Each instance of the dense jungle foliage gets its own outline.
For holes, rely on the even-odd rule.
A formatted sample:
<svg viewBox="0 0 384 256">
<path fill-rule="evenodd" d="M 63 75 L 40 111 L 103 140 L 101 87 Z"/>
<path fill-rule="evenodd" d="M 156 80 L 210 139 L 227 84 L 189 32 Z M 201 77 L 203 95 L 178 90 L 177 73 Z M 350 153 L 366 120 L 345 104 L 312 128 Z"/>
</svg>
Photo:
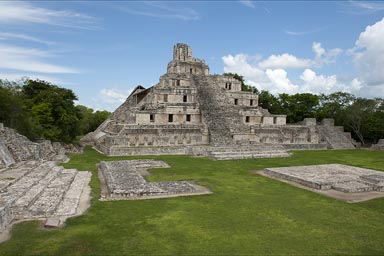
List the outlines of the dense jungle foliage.
<svg viewBox="0 0 384 256">
<path fill-rule="evenodd" d="M 58 141 L 66 143 L 75 142 L 78 137 L 94 130 L 111 114 L 107 111 L 96 111 L 81 105 L 76 106 L 74 102 L 78 98 L 72 90 L 59 87 L 48 82 L 40 80 L 35 80 L 25 79 L 18 83 L 5 80 L 0 80 L 0 122 L 6 126 L 15 129 L 32 140 L 41 139 L 47 139 L 53 141 Z"/>
</svg>

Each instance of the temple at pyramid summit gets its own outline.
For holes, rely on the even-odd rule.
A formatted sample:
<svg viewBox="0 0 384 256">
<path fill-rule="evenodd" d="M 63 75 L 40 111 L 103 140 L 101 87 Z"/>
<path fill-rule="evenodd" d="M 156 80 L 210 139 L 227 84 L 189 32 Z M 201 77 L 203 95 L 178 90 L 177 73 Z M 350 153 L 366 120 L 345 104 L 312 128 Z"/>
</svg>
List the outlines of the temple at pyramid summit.
<svg viewBox="0 0 384 256">
<path fill-rule="evenodd" d="M 107 155 L 149 155 L 172 154 L 186 154 L 198 156 L 207 156 L 218 160 L 229 159 L 267 157 L 284 157 L 289 156 L 288 149 L 355 149 L 354 142 L 349 133 L 345 133 L 342 127 L 334 126 L 333 119 L 325 119 L 318 123 L 315 118 L 307 118 L 297 124 L 286 124 L 286 116 L 273 114 L 258 106 L 258 94 L 242 90 L 241 82 L 230 76 L 209 74 L 209 67 L 204 60 L 193 57 L 191 47 L 185 44 L 179 43 L 174 46 L 172 59 L 167 66 L 167 72 L 161 76 L 157 84 L 148 88 L 137 86 L 122 105 L 117 108 L 110 117 L 93 132 L 87 135 L 82 139 L 83 143 L 92 145 L 98 150 Z"/>
</svg>

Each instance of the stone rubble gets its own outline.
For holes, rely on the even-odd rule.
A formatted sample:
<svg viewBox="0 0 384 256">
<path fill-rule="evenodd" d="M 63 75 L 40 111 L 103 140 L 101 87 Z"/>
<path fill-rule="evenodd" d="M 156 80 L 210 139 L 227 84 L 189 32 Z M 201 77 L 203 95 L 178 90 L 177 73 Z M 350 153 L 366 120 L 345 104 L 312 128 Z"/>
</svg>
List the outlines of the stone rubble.
<svg viewBox="0 0 384 256">
<path fill-rule="evenodd" d="M 48 160 L 52 160 L 58 162 L 64 162 L 68 160 L 68 157 L 64 154 L 73 153 L 81 153 L 83 149 L 81 146 L 70 144 L 62 144 L 58 142 L 51 142 L 47 140 L 40 140 L 37 142 L 32 142 L 26 137 L 18 133 L 13 129 L 6 127 L 0 122 L 0 169 L 8 168 L 20 162 L 35 160 L 35 161 Z"/>
<path fill-rule="evenodd" d="M 143 170 L 146 170 L 150 168 L 165 168 L 170 166 L 162 161 L 145 159 L 143 160 L 129 160 L 100 162 L 98 166 L 101 175 L 98 175 L 105 180 L 107 192 L 102 196 L 102 200 L 117 199 L 143 199 L 155 197 L 164 197 L 178 195 L 206 194 L 211 192 L 188 181 L 177 181 L 155 182 L 148 182 L 142 177 Z"/>
</svg>

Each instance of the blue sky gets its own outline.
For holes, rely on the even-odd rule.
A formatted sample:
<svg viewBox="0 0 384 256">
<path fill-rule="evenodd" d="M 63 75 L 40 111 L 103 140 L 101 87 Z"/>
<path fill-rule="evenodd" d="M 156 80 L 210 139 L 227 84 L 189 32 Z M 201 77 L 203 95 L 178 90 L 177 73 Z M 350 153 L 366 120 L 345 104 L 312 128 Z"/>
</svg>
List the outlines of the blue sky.
<svg viewBox="0 0 384 256">
<path fill-rule="evenodd" d="M 260 89 L 266 89 L 276 94 L 305 92 L 326 93 L 342 90 L 364 97 L 384 97 L 384 2 L 332 1 L 297 2 L 231 1 L 96 1 L 46 1 L 16 2 L 0 1 L 0 79 L 17 80 L 23 77 L 38 78 L 74 90 L 81 104 L 97 109 L 113 110 L 124 101 L 134 87 L 139 84 L 148 87 L 157 83 L 160 76 L 165 73 L 167 64 L 172 58 L 173 44 L 181 42 L 191 45 L 195 57 L 205 60 L 210 67 L 212 73 L 235 72 L 243 75 L 248 83 Z"/>
</svg>

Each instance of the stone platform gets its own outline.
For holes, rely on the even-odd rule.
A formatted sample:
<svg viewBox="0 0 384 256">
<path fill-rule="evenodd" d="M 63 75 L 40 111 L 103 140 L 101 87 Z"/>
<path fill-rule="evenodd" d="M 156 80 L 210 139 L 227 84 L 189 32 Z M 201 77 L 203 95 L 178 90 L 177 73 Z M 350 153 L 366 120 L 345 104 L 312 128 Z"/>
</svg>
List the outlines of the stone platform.
<svg viewBox="0 0 384 256">
<path fill-rule="evenodd" d="M 162 161 L 143 159 L 145 160 L 128 160 L 104 162 L 99 162 L 99 177 L 102 185 L 101 200 L 116 200 L 121 199 L 132 200 L 170 197 L 195 195 L 210 194 L 211 192 L 205 188 L 188 181 L 147 182 L 143 176 L 148 174 L 147 169 L 154 168 L 166 168 L 170 166 Z"/>
<path fill-rule="evenodd" d="M 65 169 L 52 161 L 40 162 L 42 161 L 29 161 L 16 164 L 13 168 L 0 170 L 0 235 L 12 222 L 21 220 L 55 218 L 62 221 L 71 216 L 77 215 L 81 213 L 79 206 L 85 200 L 86 202 L 89 198 L 88 184 L 92 173 L 85 171 L 80 172 L 74 169 Z"/>
<path fill-rule="evenodd" d="M 229 160 L 255 158 L 267 158 L 288 157 L 292 155 L 281 145 L 274 144 L 268 145 L 261 144 L 263 145 L 243 146 L 239 145 L 223 146 L 209 146 L 205 145 L 195 146 L 185 146 L 163 147 L 140 147 L 136 148 L 118 147 L 114 148 L 113 151 L 107 151 L 99 146 L 93 148 L 101 153 L 105 153 L 109 155 L 120 156 L 150 155 L 185 155 L 209 157 L 215 160 Z"/>
<path fill-rule="evenodd" d="M 379 197 L 384 197 L 384 172 L 377 171 L 369 169 L 337 164 L 327 164 L 325 165 L 303 166 L 272 168 L 266 168 L 265 170 L 257 172 L 258 173 L 273 178 L 322 194 L 341 200 L 349 202 L 354 202 L 363 201 Z"/>
</svg>

